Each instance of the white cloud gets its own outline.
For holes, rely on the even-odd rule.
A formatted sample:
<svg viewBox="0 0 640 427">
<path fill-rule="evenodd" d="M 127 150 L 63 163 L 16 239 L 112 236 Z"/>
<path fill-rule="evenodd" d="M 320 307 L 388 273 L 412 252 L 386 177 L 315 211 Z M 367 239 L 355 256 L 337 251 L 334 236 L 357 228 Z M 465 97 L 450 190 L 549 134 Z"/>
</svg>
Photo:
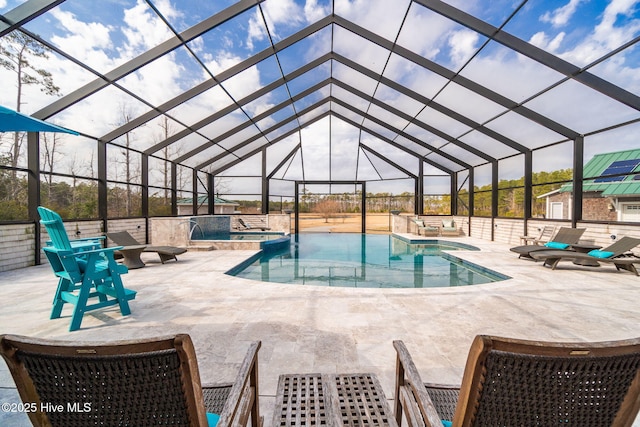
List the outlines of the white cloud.
<svg viewBox="0 0 640 427">
<path fill-rule="evenodd" d="M 292 26 L 303 22 L 304 18 L 304 13 L 300 6 L 292 0 L 280 0 L 276 2 L 266 2 L 262 8 L 268 25 L 275 33 L 275 27 L 283 24 Z"/>
<path fill-rule="evenodd" d="M 256 13 L 249 21 L 248 33 L 247 40 L 247 45 L 249 49 L 253 50 L 254 46 L 253 41 L 259 41 L 263 40 L 266 36 L 266 32 L 261 17 Z"/>
<path fill-rule="evenodd" d="M 330 13 L 330 6 L 324 7 L 318 4 L 317 0 L 306 0 L 304 8 L 304 13 L 306 21 L 310 23 L 317 21 Z"/>
<path fill-rule="evenodd" d="M 145 66 L 136 72 L 129 75 L 122 80 L 123 85 L 131 90 L 135 93 L 141 95 L 151 103 L 157 105 L 178 95 L 181 91 L 178 81 L 185 71 L 182 66 L 176 63 L 172 54 L 168 54 L 160 58 Z M 157 89 L 162 87 L 162 91 Z"/>
<path fill-rule="evenodd" d="M 124 25 L 121 30 L 128 40 L 124 50 L 121 54 L 127 57 L 132 58 L 147 50 L 156 46 L 173 36 L 173 35 L 166 25 L 152 12 L 143 0 L 138 0 L 136 6 L 130 9 L 124 10 Z M 162 12 L 172 14 L 166 6 Z"/>
<path fill-rule="evenodd" d="M 541 16 L 540 20 L 543 22 L 549 23 L 556 27 L 560 27 L 566 25 L 575 13 L 578 7 L 584 0 L 570 0 L 568 4 L 555 10 L 551 12 L 548 12 Z"/>
<path fill-rule="evenodd" d="M 393 41 L 397 36 L 403 19 L 409 6 L 409 2 L 405 0 L 394 0 L 391 8 L 389 0 L 335 0 L 335 10 L 336 14 L 352 21 L 358 25 L 373 31 L 389 40 Z"/>
<path fill-rule="evenodd" d="M 623 26 L 617 26 L 616 23 L 619 17 L 623 16 L 631 19 L 637 11 L 636 6 L 639 0 L 613 0 L 605 9 L 601 22 L 595 27 L 593 39 L 608 49 L 616 48 L 625 42 L 631 40 L 640 30 L 640 20 L 634 19 L 629 23 Z"/>
<path fill-rule="evenodd" d="M 635 15 L 637 6 L 640 0 L 613 0 L 607 6 L 601 16 L 600 20 L 590 31 L 587 36 L 582 38 L 579 44 L 570 47 L 566 46 L 561 50 L 561 39 L 556 43 L 550 42 L 541 45 L 555 52 L 564 59 L 579 66 L 585 66 L 604 55 L 613 49 L 617 48 L 636 37 L 640 31 L 640 19 L 632 19 Z M 541 36 L 534 36 L 533 42 L 538 42 Z M 628 18 L 621 21 L 621 17 Z"/>
<path fill-rule="evenodd" d="M 54 8 L 51 13 L 58 20 L 61 27 L 65 29 L 66 34 L 63 36 L 53 35 L 52 42 L 68 53 L 82 61 L 99 70 L 103 70 L 113 65 L 113 61 L 105 53 L 102 49 L 109 49 L 112 43 L 111 34 L 113 27 L 96 22 L 82 22 L 72 13 L 63 11 L 59 8 Z"/>
<path fill-rule="evenodd" d="M 479 38 L 478 33 L 470 30 L 459 30 L 461 31 L 456 31 L 451 34 L 448 42 L 451 49 L 450 52 L 450 57 L 453 64 L 460 66 L 473 55 L 472 54 L 476 51 Z"/>
<path fill-rule="evenodd" d="M 0 0 L 0 8 L 2 8 L 6 7 L 7 3 L 7 1 L 5 0 Z"/>
<path fill-rule="evenodd" d="M 455 23 L 429 11 L 425 8 L 414 5 L 410 14 L 405 21 L 402 31 L 398 39 L 398 44 L 415 52 L 429 59 L 435 59 L 447 46 L 447 39 L 452 31 L 455 27 Z"/>
<path fill-rule="evenodd" d="M 563 32 L 561 32 L 554 37 L 551 41 L 545 32 L 539 32 L 531 36 L 530 43 L 540 48 L 553 53 L 559 50 L 561 44 L 564 39 L 566 34 Z"/>
<path fill-rule="evenodd" d="M 281 26 L 288 27 L 299 25 L 304 22 L 304 12 L 302 8 L 292 0 L 279 0 L 275 2 L 265 2 L 261 8 L 256 8 L 255 14 L 249 19 L 249 30 L 247 40 L 247 45 L 252 49 L 254 40 L 263 40 L 266 36 L 263 21 L 262 12 L 272 36 L 276 42 L 279 39 L 278 30 Z"/>
</svg>

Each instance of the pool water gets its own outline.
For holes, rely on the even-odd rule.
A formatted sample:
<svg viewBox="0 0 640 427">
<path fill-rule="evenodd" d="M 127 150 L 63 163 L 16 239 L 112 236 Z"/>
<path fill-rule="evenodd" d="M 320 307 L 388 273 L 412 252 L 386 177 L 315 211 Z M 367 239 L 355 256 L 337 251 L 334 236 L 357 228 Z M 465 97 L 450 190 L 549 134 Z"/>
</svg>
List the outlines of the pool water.
<svg viewBox="0 0 640 427">
<path fill-rule="evenodd" d="M 436 240 L 426 240 L 419 243 L 412 243 L 394 236 L 353 233 L 306 233 L 292 236 L 290 247 L 284 250 L 262 253 L 226 273 L 234 276 L 261 281 L 307 285 L 376 288 L 420 288 L 464 286 L 505 280 L 509 277 L 469 262 L 442 251 L 479 250 L 473 246 Z"/>
</svg>

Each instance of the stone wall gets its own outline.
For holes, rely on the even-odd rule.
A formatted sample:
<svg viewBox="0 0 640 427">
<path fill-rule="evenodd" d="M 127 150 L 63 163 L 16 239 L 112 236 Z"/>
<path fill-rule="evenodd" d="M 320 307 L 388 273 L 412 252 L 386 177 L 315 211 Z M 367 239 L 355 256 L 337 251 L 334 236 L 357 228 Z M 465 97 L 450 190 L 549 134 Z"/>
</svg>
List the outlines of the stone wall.
<svg viewBox="0 0 640 427">
<path fill-rule="evenodd" d="M 520 244 L 520 235 L 537 236 L 541 228 L 548 225 L 571 227 L 571 223 L 566 220 L 548 220 L 532 219 L 528 221 L 525 231 L 523 219 L 512 219 L 496 218 L 493 222 L 491 218 L 455 216 L 456 222 L 461 229 L 463 235 L 468 235 L 470 220 L 470 236 L 491 241 L 491 231 L 494 230 L 494 241 L 516 246 Z M 145 222 L 144 218 L 116 220 L 110 220 L 107 227 L 111 231 L 128 230 L 139 242 L 157 245 L 167 245 L 187 247 L 189 245 L 188 236 L 190 229 L 190 217 L 150 219 L 149 242 L 145 242 Z M 34 225 L 26 224 L 0 224 L 0 271 L 7 271 L 35 265 L 34 251 L 35 247 Z M 577 227 L 587 228 L 581 241 L 607 246 L 617 239 L 626 236 L 640 237 L 640 225 L 631 225 L 627 224 L 580 222 Z M 64 224 L 71 240 L 78 237 L 85 238 L 103 235 L 102 221 L 71 221 Z M 392 231 L 398 233 L 410 233 L 417 234 L 417 229 L 413 221 L 414 215 L 392 215 Z M 271 231 L 282 231 L 289 234 L 291 228 L 291 216 L 286 214 L 271 214 L 264 217 Z M 426 224 L 439 225 L 444 217 L 438 216 L 421 216 Z M 41 245 L 45 246 L 49 238 L 45 228 L 41 226 Z M 46 263 L 46 256 L 41 251 L 41 262 Z M 635 250 L 640 253 L 640 249 Z"/>
<path fill-rule="evenodd" d="M 149 220 L 150 226 L 151 244 L 158 246 L 174 246 L 185 247 L 189 246 L 189 235 L 191 228 L 194 225 L 190 222 L 191 216 L 186 217 L 154 217 Z"/>
<path fill-rule="evenodd" d="M 144 218 L 135 218 L 133 219 L 123 219 L 109 220 L 107 224 L 109 232 L 115 232 L 126 231 L 133 236 L 136 240 L 142 244 L 146 244 L 146 223 Z M 109 239 L 107 239 L 107 246 L 118 246 Z"/>
<path fill-rule="evenodd" d="M 269 228 L 273 231 L 283 232 L 287 234 L 291 233 L 292 226 L 291 215 L 287 214 L 270 214 L 266 216 L 266 221 Z"/>
<path fill-rule="evenodd" d="M 4 225 L 0 226 L 0 271 L 6 271 L 31 266 L 35 264 L 35 257 L 34 253 L 35 247 L 35 226 L 28 224 L 17 224 L 13 225 Z"/>
</svg>

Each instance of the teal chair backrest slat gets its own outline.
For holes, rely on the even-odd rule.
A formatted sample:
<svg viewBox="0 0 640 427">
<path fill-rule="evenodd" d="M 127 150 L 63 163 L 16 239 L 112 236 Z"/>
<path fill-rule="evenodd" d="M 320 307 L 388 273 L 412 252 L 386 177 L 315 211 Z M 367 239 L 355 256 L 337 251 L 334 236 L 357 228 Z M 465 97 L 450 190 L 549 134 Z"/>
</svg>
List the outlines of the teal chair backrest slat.
<svg viewBox="0 0 640 427">
<path fill-rule="evenodd" d="M 55 274 L 60 277 L 63 276 L 68 278 L 73 283 L 78 283 L 82 281 L 82 272 L 77 257 L 70 251 L 61 250 L 54 248 L 47 247 L 43 249 Z"/>
<path fill-rule="evenodd" d="M 41 222 L 45 227 L 50 237 L 50 239 L 54 247 L 58 249 L 69 250 L 73 250 L 64 226 L 62 219 L 57 213 L 45 207 L 39 206 L 37 209 L 41 218 Z"/>
</svg>

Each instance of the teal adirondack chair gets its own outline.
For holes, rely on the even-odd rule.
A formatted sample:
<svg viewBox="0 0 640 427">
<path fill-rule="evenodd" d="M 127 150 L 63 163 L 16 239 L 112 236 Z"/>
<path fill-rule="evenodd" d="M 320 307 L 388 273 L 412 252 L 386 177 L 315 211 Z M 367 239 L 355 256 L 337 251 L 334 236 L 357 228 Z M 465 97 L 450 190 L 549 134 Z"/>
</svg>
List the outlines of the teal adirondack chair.
<svg viewBox="0 0 640 427">
<path fill-rule="evenodd" d="M 129 300 L 135 299 L 136 291 L 124 288 L 120 275 L 129 272 L 126 266 L 116 263 L 113 252 L 122 247 L 101 248 L 99 243 L 101 238 L 92 238 L 70 241 L 61 218 L 57 213 L 47 208 L 39 206 L 38 211 L 41 218 L 41 222 L 46 228 L 51 240 L 50 245 L 43 248 L 46 255 L 55 274 L 59 279 L 50 319 L 60 318 L 64 303 L 74 304 L 74 308 L 69 331 L 79 330 L 85 312 L 109 306 L 119 305 L 122 316 L 130 315 Z M 97 298 L 96 302 L 89 303 L 89 298 Z"/>
</svg>

